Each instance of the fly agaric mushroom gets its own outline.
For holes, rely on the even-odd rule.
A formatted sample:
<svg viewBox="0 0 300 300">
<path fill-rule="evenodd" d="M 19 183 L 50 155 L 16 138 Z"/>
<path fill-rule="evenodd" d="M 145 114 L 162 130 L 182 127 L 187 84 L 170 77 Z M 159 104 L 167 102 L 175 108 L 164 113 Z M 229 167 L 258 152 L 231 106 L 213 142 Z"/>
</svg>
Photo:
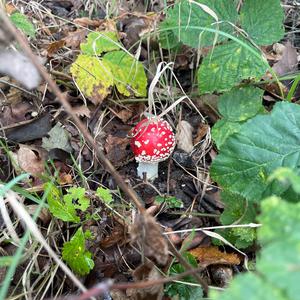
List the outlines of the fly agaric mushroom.
<svg viewBox="0 0 300 300">
<path fill-rule="evenodd" d="M 170 125 L 167 121 L 153 117 L 149 117 L 144 119 L 137 124 L 132 131 L 131 146 L 135 156 L 136 161 L 139 163 L 138 169 L 137 169 L 139 177 L 143 177 L 143 173 L 146 173 L 146 178 L 153 180 L 158 177 L 158 163 L 165 160 L 170 156 L 173 151 L 175 147 L 175 136 Z"/>
</svg>

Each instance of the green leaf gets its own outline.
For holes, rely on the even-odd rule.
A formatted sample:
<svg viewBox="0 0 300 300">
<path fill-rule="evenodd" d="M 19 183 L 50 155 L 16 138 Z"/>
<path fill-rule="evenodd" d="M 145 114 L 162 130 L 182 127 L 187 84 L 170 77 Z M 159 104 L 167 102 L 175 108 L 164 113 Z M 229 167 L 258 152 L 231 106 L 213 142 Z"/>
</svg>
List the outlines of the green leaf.
<svg viewBox="0 0 300 300">
<path fill-rule="evenodd" d="M 261 215 L 258 219 L 263 226 L 258 229 L 258 239 L 262 246 L 262 250 L 258 255 L 256 266 L 258 273 L 250 273 L 236 276 L 229 288 L 221 294 L 211 293 L 211 298 L 215 300 L 238 300 L 243 299 L 258 300 L 262 299 L 273 300 L 289 300 L 298 299 L 300 291 L 300 267 L 300 203 L 289 203 L 277 197 L 274 196 L 262 201 L 261 210 Z"/>
<path fill-rule="evenodd" d="M 28 36 L 34 38 L 35 38 L 35 28 L 34 26 L 28 19 L 24 14 L 17 12 L 15 13 L 13 13 L 10 17 L 11 22 L 19 29 Z"/>
<path fill-rule="evenodd" d="M 70 153 L 72 152 L 72 148 L 69 141 L 69 135 L 68 133 L 62 126 L 58 121 L 55 126 L 48 132 L 48 137 L 44 137 L 42 140 L 42 147 L 47 150 L 50 151 L 51 149 L 55 149 L 55 148 L 64 150 L 65 151 Z"/>
<path fill-rule="evenodd" d="M 198 26 L 224 31 L 224 32 L 233 34 L 235 29 L 230 23 L 236 23 L 238 16 L 234 4 L 232 0 L 196 0 L 192 2 L 188 1 L 181 1 L 174 5 L 172 9 L 168 9 L 165 23 L 163 23 L 161 29 L 179 27 L 176 29 L 171 29 L 176 37 L 178 41 L 195 48 L 203 47 L 213 45 L 216 37 L 218 42 L 225 40 L 224 36 L 219 35 L 217 36 L 213 33 L 194 28 Z"/>
<path fill-rule="evenodd" d="M 45 188 L 45 190 L 50 189 L 50 193 L 49 191 L 47 198 L 47 201 L 49 205 L 49 211 L 51 212 L 53 216 L 67 222 L 67 221 L 76 223 L 80 222 L 80 218 L 77 216 L 75 208 L 73 204 L 68 204 L 68 205 L 62 200 L 63 196 L 61 190 L 56 187 L 53 183 L 46 183 Z"/>
<path fill-rule="evenodd" d="M 120 48 L 118 44 L 118 40 L 117 33 L 115 32 L 110 32 L 103 31 L 99 32 L 92 32 L 88 34 L 87 38 L 87 42 L 80 45 L 81 51 L 82 49 L 83 54 L 92 55 L 99 55 L 103 53 L 103 52 L 107 52 L 115 50 L 119 50 Z"/>
<path fill-rule="evenodd" d="M 196 282 L 193 276 L 189 275 L 180 280 L 187 283 L 187 284 L 181 283 L 173 283 L 167 284 L 166 289 L 166 293 L 171 297 L 176 296 L 176 299 L 185 300 L 197 300 L 202 299 L 203 293 L 202 287 L 188 285 L 189 282 L 190 283 L 196 283 Z M 170 276 L 174 276 L 179 274 L 185 271 L 185 269 L 182 265 L 178 263 L 174 263 L 170 268 Z M 191 253 L 185 252 L 183 255 L 184 257 L 192 267 L 197 268 L 197 262 L 195 258 Z"/>
<path fill-rule="evenodd" d="M 291 185 L 293 189 L 296 193 L 300 194 L 300 176 L 296 174 L 293 170 L 289 168 L 282 167 L 275 170 L 268 179 L 271 182 L 275 180 L 279 181 L 280 183 L 288 186 Z"/>
<path fill-rule="evenodd" d="M 283 9 L 280 4 L 281 0 L 245 0 L 242 6 L 240 14 L 240 19 L 242 28 L 243 28 L 254 42 L 258 45 L 269 45 L 280 40 L 284 37 L 284 28 L 283 24 L 284 18 L 284 13 Z"/>
<path fill-rule="evenodd" d="M 220 220 L 222 225 L 239 224 L 248 224 L 255 221 L 256 217 L 256 212 L 252 203 L 249 203 L 243 198 L 239 195 L 225 191 L 221 193 L 221 198 L 225 205 L 224 211 L 221 215 Z M 228 229 L 221 229 L 217 231 L 220 235 L 240 249 L 250 247 L 248 246 L 252 245 L 256 237 L 256 232 L 255 228 L 230 228 Z M 216 244 L 220 244 L 219 240 Z"/>
<path fill-rule="evenodd" d="M 274 193 L 268 187 L 269 183 L 267 179 L 278 167 L 288 167 L 294 170 L 299 166 L 300 158 L 299 132 L 300 130 L 300 109 L 299 105 L 285 102 L 280 102 L 275 105 L 271 114 L 267 115 L 258 115 L 244 123 L 238 133 L 230 136 L 222 146 L 219 154 L 212 164 L 211 169 L 211 177 L 220 184 L 223 188 L 232 192 L 240 194 L 248 200 L 255 201 L 260 201 L 263 197 Z"/>
<path fill-rule="evenodd" d="M 222 146 L 228 137 L 235 133 L 239 132 L 241 125 L 241 123 L 237 122 L 231 122 L 225 119 L 221 119 L 216 122 L 213 127 L 211 133 L 213 139 L 218 149 Z"/>
<path fill-rule="evenodd" d="M 183 203 L 181 199 L 177 199 L 176 197 L 172 196 L 163 197 L 159 196 L 156 196 L 155 198 L 155 202 L 157 202 L 159 204 L 166 203 L 167 208 L 173 209 L 176 208 L 183 208 Z"/>
<path fill-rule="evenodd" d="M 110 190 L 102 187 L 98 187 L 96 191 L 96 195 L 106 204 L 111 205 L 112 202 L 114 201 Z"/>
<path fill-rule="evenodd" d="M 82 276 L 88 274 L 94 267 L 94 263 L 91 252 L 87 251 L 85 245 L 85 239 L 86 237 L 81 227 L 80 227 L 73 236 L 69 242 L 64 243 L 62 251 L 62 257 L 67 263 L 71 268 L 74 272 Z"/>
<path fill-rule="evenodd" d="M 218 103 L 218 109 L 222 116 L 229 121 L 234 122 L 239 122 L 244 121 L 258 114 L 263 108 L 262 103 L 262 98 L 264 91 L 258 88 L 253 87 L 249 86 L 249 87 L 240 88 L 236 88 L 220 96 Z"/>
<path fill-rule="evenodd" d="M 105 54 L 103 57 L 103 61 L 109 65 L 111 69 L 113 75 L 113 79 L 118 91 L 125 96 L 129 96 L 133 94 L 138 97 L 145 97 L 147 92 L 146 90 L 147 84 L 147 80 L 144 68 L 141 62 L 138 61 L 128 54 L 123 51 L 116 51 Z"/>
<path fill-rule="evenodd" d="M 263 59 L 259 59 L 245 47 L 238 43 L 233 41 L 231 41 L 225 44 L 215 47 L 210 52 L 203 60 L 198 71 L 198 80 L 199 90 L 201 94 L 207 93 L 211 93 L 215 91 L 221 92 L 228 91 L 243 80 L 248 79 L 258 80 L 265 74 L 267 67 Z M 248 43 L 247 45 L 260 56 L 260 52 Z"/>
<path fill-rule="evenodd" d="M 109 63 L 98 58 L 87 55 L 79 55 L 76 60 L 71 66 L 70 70 L 81 92 L 92 101 L 96 105 L 100 103 L 107 97 L 110 92 L 113 85 L 113 75 L 112 75 Z"/>
<path fill-rule="evenodd" d="M 230 285 L 224 292 L 220 292 L 212 291 L 209 298 L 213 300 L 240 300 L 244 299 L 251 300 L 262 300 L 260 299 L 269 300 L 292 300 L 285 297 L 277 287 L 271 285 L 258 276 L 253 273 L 246 274 L 237 275 Z"/>
<path fill-rule="evenodd" d="M 63 198 L 68 207 L 69 206 L 73 205 L 75 209 L 78 209 L 85 212 L 90 205 L 90 201 L 85 195 L 85 189 L 80 187 L 72 187 L 67 190 L 67 193 Z"/>
<path fill-rule="evenodd" d="M 181 44 L 175 34 L 173 30 L 166 30 L 169 28 L 173 26 L 172 22 L 170 22 L 170 19 L 167 19 L 162 22 L 161 22 L 159 26 L 161 31 L 159 35 L 159 40 L 160 46 L 164 49 L 173 49 L 181 46 Z"/>
<path fill-rule="evenodd" d="M 85 195 L 85 188 L 75 187 L 69 188 L 66 195 L 63 196 L 61 190 L 56 187 L 53 183 L 47 183 L 45 187 L 51 189 L 48 195 L 47 200 L 49 205 L 49 209 L 52 214 L 56 217 L 64 221 L 74 222 L 75 223 L 79 223 L 80 219 L 77 215 L 76 210 L 86 211 L 90 205 L 90 201 Z"/>
</svg>

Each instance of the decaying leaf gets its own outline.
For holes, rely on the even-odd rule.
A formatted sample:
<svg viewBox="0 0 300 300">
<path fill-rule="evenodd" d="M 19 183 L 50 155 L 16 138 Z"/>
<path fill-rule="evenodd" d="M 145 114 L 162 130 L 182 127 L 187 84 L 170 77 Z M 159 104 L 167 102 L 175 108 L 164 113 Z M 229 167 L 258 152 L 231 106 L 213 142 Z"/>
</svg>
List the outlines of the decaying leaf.
<svg viewBox="0 0 300 300">
<path fill-rule="evenodd" d="M 87 106 L 84 105 L 80 105 L 82 106 L 73 107 L 73 112 L 79 116 L 83 117 L 84 116 L 88 118 L 90 118 L 91 114 L 91 112 Z"/>
<path fill-rule="evenodd" d="M 84 39 L 87 33 L 87 29 L 79 29 L 73 32 L 69 32 L 67 36 L 64 38 L 65 44 L 66 46 L 72 48 L 70 49 L 74 49 L 78 48 L 81 43 Z"/>
<path fill-rule="evenodd" d="M 189 251 L 192 255 L 196 257 L 201 266 L 206 266 L 214 264 L 233 265 L 238 265 L 242 262 L 240 258 L 237 254 L 233 253 L 228 253 L 222 252 L 217 248 L 219 247 L 211 246 L 209 247 L 200 247 L 193 249 Z"/>
<path fill-rule="evenodd" d="M 188 153 L 190 153 L 193 149 L 193 135 L 192 137 L 193 127 L 187 121 L 183 120 L 178 123 L 178 124 L 176 132 L 177 148 L 178 148 Z"/>
<path fill-rule="evenodd" d="M 86 55 L 79 55 L 76 60 L 72 65 L 70 70 L 72 75 L 82 93 L 88 97 L 95 105 L 100 104 L 107 96 L 110 92 L 113 84 L 113 76 L 109 65 L 107 62 L 95 57 L 93 57 Z"/>
<path fill-rule="evenodd" d="M 67 131 L 63 128 L 62 127 L 60 123 L 57 123 L 49 132 L 49 138 L 45 137 L 42 140 L 42 147 L 47 150 L 49 151 L 52 149 L 61 149 L 65 151 L 70 153 L 72 152 L 72 148 L 69 141 L 69 135 Z"/>
<path fill-rule="evenodd" d="M 62 40 L 57 41 L 50 43 L 47 49 L 47 55 L 50 57 L 65 45 L 65 40 L 62 39 Z"/>
<path fill-rule="evenodd" d="M 39 154 L 34 151 L 29 147 L 21 144 L 19 149 L 16 153 L 12 154 L 14 159 L 15 164 L 15 168 L 18 170 L 19 168 L 24 171 L 32 175 L 38 175 L 44 172 L 44 162 L 43 158 L 39 156 Z"/>
<path fill-rule="evenodd" d="M 130 232 L 131 238 L 132 243 L 137 242 L 143 249 L 145 255 L 151 257 L 155 258 L 157 262 L 161 265 L 166 265 L 168 258 L 168 247 L 167 242 L 162 235 L 162 232 L 159 226 L 153 217 L 147 214 L 142 215 L 137 215 L 134 223 L 131 228 Z"/>
</svg>

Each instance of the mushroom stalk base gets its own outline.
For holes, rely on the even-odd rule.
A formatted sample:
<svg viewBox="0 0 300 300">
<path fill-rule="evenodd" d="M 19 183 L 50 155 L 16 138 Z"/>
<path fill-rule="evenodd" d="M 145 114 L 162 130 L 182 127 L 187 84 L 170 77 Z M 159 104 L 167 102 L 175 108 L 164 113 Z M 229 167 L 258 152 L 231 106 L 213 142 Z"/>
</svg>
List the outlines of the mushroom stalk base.
<svg viewBox="0 0 300 300">
<path fill-rule="evenodd" d="M 146 173 L 146 178 L 149 180 L 155 180 L 158 176 L 158 163 L 151 163 L 139 162 L 139 164 L 137 170 L 138 176 L 141 178 L 143 178 L 143 173 Z"/>
</svg>

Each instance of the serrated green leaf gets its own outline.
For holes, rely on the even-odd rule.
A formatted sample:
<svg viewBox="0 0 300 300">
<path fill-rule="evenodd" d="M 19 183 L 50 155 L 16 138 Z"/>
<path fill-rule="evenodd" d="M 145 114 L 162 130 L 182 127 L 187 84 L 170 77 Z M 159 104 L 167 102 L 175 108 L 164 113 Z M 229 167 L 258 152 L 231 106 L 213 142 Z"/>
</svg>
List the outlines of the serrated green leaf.
<svg viewBox="0 0 300 300">
<path fill-rule="evenodd" d="M 35 36 L 35 28 L 34 26 L 28 19 L 24 14 L 17 12 L 15 13 L 13 13 L 10 17 L 11 22 L 19 29 L 24 33 L 30 37 L 34 38 Z"/>
<path fill-rule="evenodd" d="M 174 25 L 172 23 L 169 19 L 167 19 L 160 23 L 160 27 L 161 33 L 160 31 L 159 38 L 160 46 L 164 49 L 173 49 L 181 46 L 181 42 L 179 42 L 179 41 L 173 30 L 166 30 Z"/>
<path fill-rule="evenodd" d="M 83 54 L 92 55 L 99 55 L 103 53 L 103 52 L 107 52 L 115 50 L 119 50 L 120 48 L 118 44 L 118 40 L 117 33 L 115 32 L 110 32 L 103 31 L 99 32 L 92 32 L 88 34 L 87 38 L 87 42 L 80 45 L 81 51 L 82 49 Z"/>
<path fill-rule="evenodd" d="M 223 213 L 221 215 L 220 220 L 222 225 L 239 224 L 247 224 L 255 221 L 256 217 L 256 212 L 252 203 L 247 203 L 247 201 L 239 195 L 225 191 L 221 193 L 221 197 L 224 204 L 225 205 Z M 246 248 L 253 244 L 256 237 L 256 232 L 255 228 L 230 228 L 228 229 L 223 229 L 217 230 L 217 233 L 233 244 L 240 249 Z M 220 245 L 220 242 L 216 243 Z"/>
<path fill-rule="evenodd" d="M 64 243 L 62 251 L 62 257 L 67 263 L 71 268 L 74 272 L 82 276 L 88 274 L 94 267 L 94 263 L 91 252 L 87 251 L 85 245 L 85 235 L 81 227 L 80 227 L 73 236 L 69 242 Z"/>
<path fill-rule="evenodd" d="M 281 6 L 280 0 L 245 0 L 242 6 L 240 14 L 240 19 L 242 28 L 243 28 L 254 42 L 258 45 L 269 45 L 282 39 L 284 35 L 284 28 L 283 24 L 284 18 L 284 12 Z"/>
<path fill-rule="evenodd" d="M 228 91 L 243 80 L 248 79 L 259 80 L 265 73 L 267 69 L 266 65 L 263 59 L 259 59 L 245 47 L 235 41 L 231 41 L 223 45 L 218 46 L 211 50 L 209 54 L 204 59 L 198 70 L 198 83 L 200 94 L 211 93 L 215 91 L 221 92 Z M 248 46 L 259 55 L 261 54 L 248 43 Z"/>
<path fill-rule="evenodd" d="M 166 293 L 171 297 L 176 296 L 177 298 L 175 299 L 184 300 L 197 300 L 202 299 L 203 293 L 203 291 L 201 287 L 197 287 L 182 283 L 178 283 L 174 282 L 174 283 L 167 284 L 166 289 Z M 170 275 L 177 275 L 185 271 L 185 268 L 179 263 L 174 263 L 170 268 Z M 197 262 L 195 258 L 191 253 L 185 252 L 183 255 L 184 257 L 192 267 L 197 268 Z M 189 276 L 184 277 L 181 281 L 188 283 L 196 283 L 196 282 L 193 276 L 189 275 Z"/>
<path fill-rule="evenodd" d="M 141 62 L 138 61 L 128 54 L 123 51 L 115 51 L 105 54 L 103 57 L 103 61 L 109 65 L 113 75 L 113 79 L 118 91 L 125 96 L 129 96 L 133 94 L 138 97 L 142 97 L 146 96 L 147 79 L 144 68 Z"/>
<path fill-rule="evenodd" d="M 244 121 L 258 114 L 263 108 L 262 103 L 262 98 L 264 91 L 258 88 L 253 87 L 249 86 L 249 87 L 240 88 L 236 88 L 220 96 L 218 103 L 218 109 L 222 116 L 229 121 L 234 122 L 239 122 Z"/>
<path fill-rule="evenodd" d="M 96 194 L 104 203 L 109 205 L 114 201 L 110 190 L 102 187 L 98 187 L 96 191 Z"/>
<path fill-rule="evenodd" d="M 276 104 L 271 114 L 267 115 L 258 115 L 244 123 L 238 133 L 229 137 L 220 149 L 220 153 L 214 161 L 211 167 L 211 177 L 220 184 L 223 188 L 232 192 L 240 194 L 247 199 L 253 201 L 260 201 L 263 197 L 274 193 L 268 187 L 269 183 L 267 179 L 273 171 L 280 167 L 288 167 L 294 170 L 298 167 L 300 160 L 300 147 L 299 142 L 300 120 L 300 106 L 296 104 L 282 102 Z"/>
<path fill-rule="evenodd" d="M 71 66 L 70 70 L 79 88 L 83 94 L 91 100 L 94 104 L 98 104 L 102 102 L 107 96 L 110 92 L 113 85 L 113 76 L 108 62 L 104 61 L 99 58 L 86 55 L 79 55 L 76 60 Z"/>
<path fill-rule="evenodd" d="M 58 122 L 48 133 L 48 137 L 44 137 L 42 140 L 42 147 L 47 150 L 49 151 L 52 149 L 61 149 L 65 151 L 70 153 L 72 152 L 72 148 L 69 141 L 69 136 L 68 132 L 64 129 L 60 123 Z"/>
<path fill-rule="evenodd" d="M 177 29 L 171 29 L 179 41 L 194 48 L 209 46 L 214 44 L 216 35 L 210 32 L 206 32 L 201 29 L 196 29 L 197 26 L 220 30 L 229 33 L 234 33 L 234 26 L 230 25 L 235 23 L 238 17 L 233 0 L 196 0 L 194 1 L 181 1 L 176 4 L 170 9 L 168 9 L 167 14 L 166 23 L 164 23 L 162 29 L 169 28 L 180 27 Z M 219 42 L 225 39 L 224 36 L 218 35 L 216 40 Z"/>
<path fill-rule="evenodd" d="M 88 198 L 85 195 L 85 189 L 80 187 L 72 187 L 67 190 L 67 193 L 63 198 L 65 202 L 68 206 L 74 206 L 75 209 L 78 209 L 82 211 L 86 211 L 89 206 L 90 206 L 90 202 Z"/>
<path fill-rule="evenodd" d="M 57 188 L 54 184 L 50 183 L 47 183 L 45 189 L 45 190 L 49 189 L 50 191 L 47 196 L 47 201 L 49 206 L 49 210 L 52 214 L 55 217 L 67 222 L 67 221 L 77 223 L 81 220 L 80 219 L 77 215 L 76 212 L 74 205 L 66 205 L 66 204 L 63 200 L 63 196 L 61 190 Z"/>
<path fill-rule="evenodd" d="M 241 123 L 237 122 L 231 122 L 225 119 L 221 119 L 216 122 L 213 127 L 211 133 L 213 139 L 218 149 L 222 146 L 228 137 L 235 133 L 239 132 L 241 125 Z"/>
<path fill-rule="evenodd" d="M 236 276 L 229 288 L 221 294 L 211 293 L 210 297 L 215 300 L 236 300 L 245 299 L 258 300 L 262 299 L 283 300 L 291 300 L 298 299 L 300 288 L 299 282 L 300 278 L 300 203 L 287 203 L 282 199 L 274 196 L 262 201 L 261 210 L 262 211 L 259 220 L 262 225 L 258 230 L 258 237 L 263 249 L 258 255 L 256 266 L 258 273 L 252 273 Z"/>
</svg>

